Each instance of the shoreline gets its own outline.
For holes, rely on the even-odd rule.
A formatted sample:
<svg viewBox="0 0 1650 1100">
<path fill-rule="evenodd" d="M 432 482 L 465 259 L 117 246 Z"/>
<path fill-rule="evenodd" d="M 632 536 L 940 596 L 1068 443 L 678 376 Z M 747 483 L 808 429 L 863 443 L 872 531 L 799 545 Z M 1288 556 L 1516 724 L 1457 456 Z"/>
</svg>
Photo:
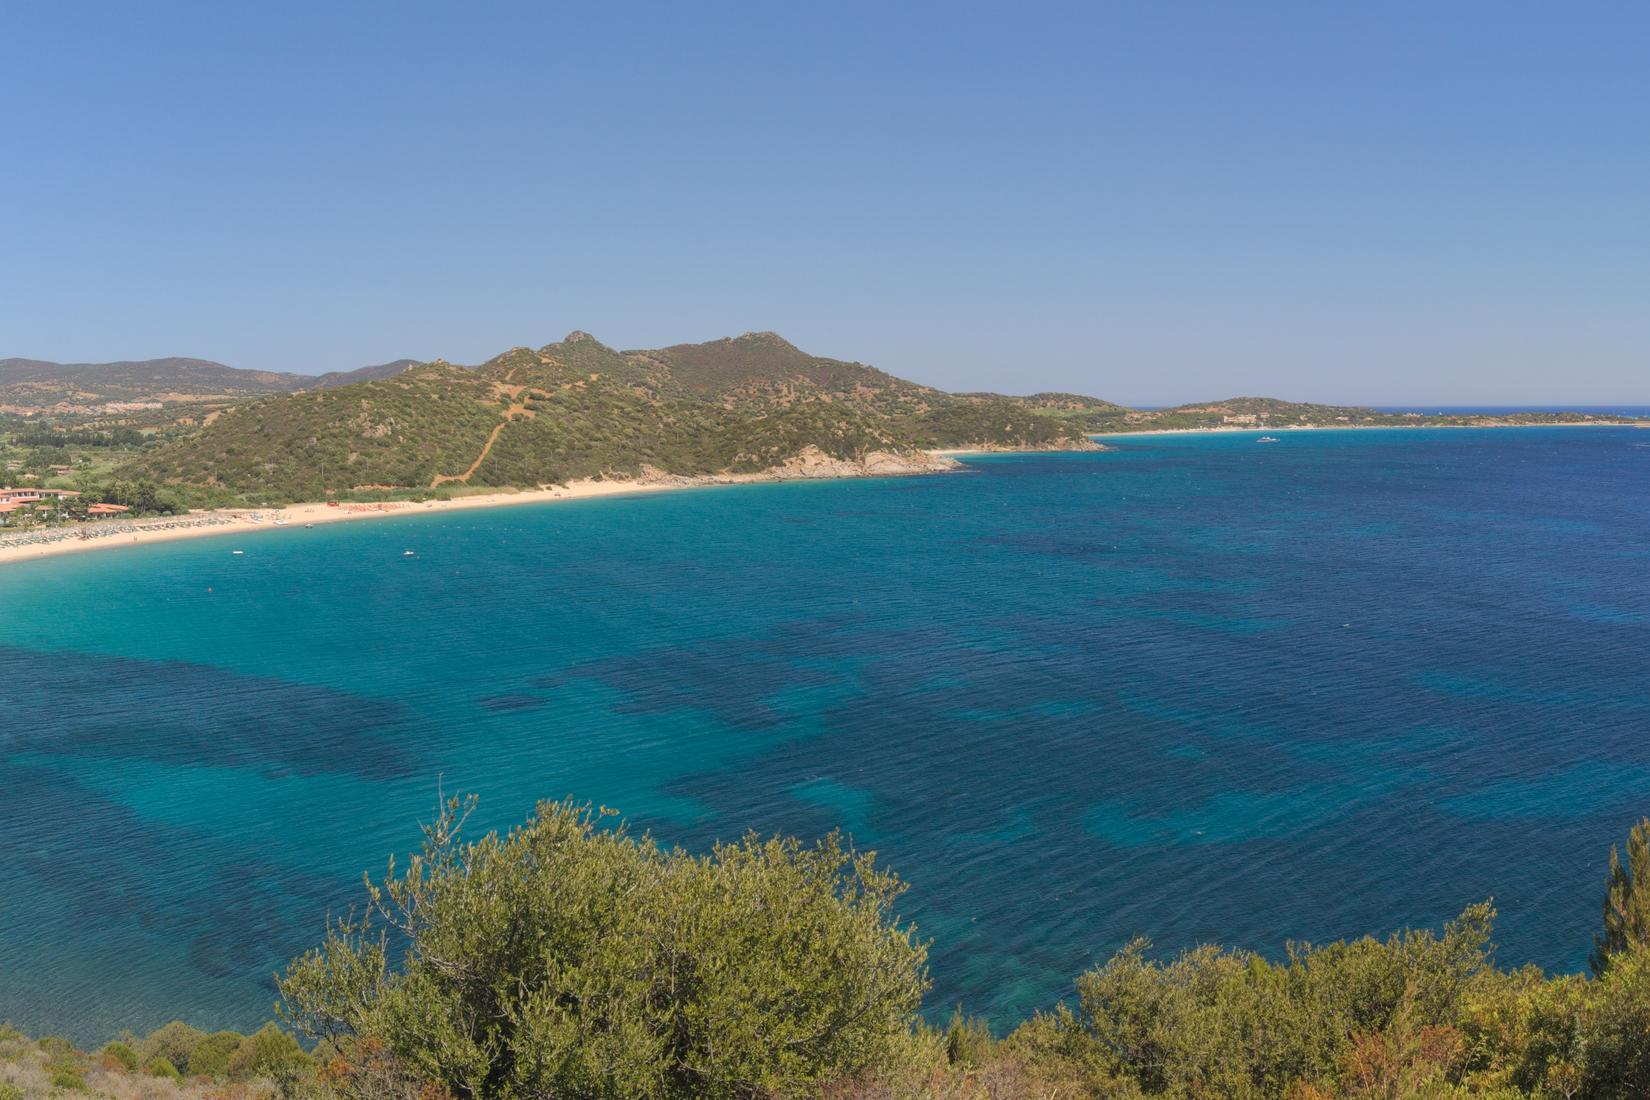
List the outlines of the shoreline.
<svg viewBox="0 0 1650 1100">
<path fill-rule="evenodd" d="M 108 530 L 90 538 L 77 537 L 78 527 L 49 529 L 46 541 L 20 546 L 0 547 L 0 565 L 62 555 L 210 537 L 220 537 L 346 522 L 477 508 L 584 499 L 688 486 L 638 481 L 634 482 L 575 482 L 562 489 L 506 491 L 428 502 L 392 501 L 378 503 L 340 502 L 335 508 L 321 501 L 274 507 L 194 511 L 177 516 L 135 520 L 116 530 Z"/>
<path fill-rule="evenodd" d="M 807 454 L 784 466 L 759 473 L 687 476 L 654 473 L 627 480 L 585 479 L 550 488 L 496 491 L 434 501 L 338 502 L 307 502 L 278 507 L 201 510 L 180 515 L 48 529 L 38 533 L 42 541 L 15 546 L 0 546 L 0 565 L 93 551 L 328 524 L 473 509 L 582 500 L 716 486 L 932 474 L 961 470 L 960 456 L 1034 452 L 989 448 L 959 448 L 921 451 L 921 460 L 873 452 L 858 464 Z M 1136 436 L 1171 435 L 1262 434 L 1271 432 L 1474 429 L 1542 427 L 1650 427 L 1642 422 L 1624 421 L 1609 423 L 1431 425 L 1312 425 L 1264 428 L 1238 427 L 1160 429 L 1092 435 L 1093 440 L 1117 441 Z M 89 529 L 95 537 L 78 537 Z"/>
<path fill-rule="evenodd" d="M 923 452 L 922 460 L 900 460 L 874 453 L 858 464 L 805 461 L 758 473 L 691 476 L 656 474 L 626 480 L 584 479 L 549 488 L 505 490 L 432 501 L 338 502 L 307 502 L 276 507 L 200 510 L 177 515 L 125 521 L 104 521 L 118 526 L 81 525 L 41 530 L 41 541 L 17 546 L 0 546 L 0 565 L 65 555 L 211 537 L 221 537 L 357 521 L 486 508 L 573 501 L 718 486 L 874 477 L 913 476 L 954 471 L 962 467 L 950 455 L 976 452 Z M 94 537 L 80 537 L 87 530 L 95 531 Z"/>
</svg>

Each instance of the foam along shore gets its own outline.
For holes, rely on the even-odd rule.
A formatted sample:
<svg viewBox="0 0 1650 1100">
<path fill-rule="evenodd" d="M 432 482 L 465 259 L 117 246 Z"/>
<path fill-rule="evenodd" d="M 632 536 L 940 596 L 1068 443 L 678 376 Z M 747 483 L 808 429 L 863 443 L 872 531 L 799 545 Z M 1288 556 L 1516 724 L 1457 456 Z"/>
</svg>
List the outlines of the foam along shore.
<svg viewBox="0 0 1650 1100">
<path fill-rule="evenodd" d="M 756 473 L 688 477 L 649 471 L 630 479 L 587 479 L 547 488 L 479 493 L 442 500 L 367 502 L 314 502 L 275 507 L 195 511 L 183 515 L 114 521 L 96 521 L 70 526 L 11 532 L 0 528 L 0 564 L 86 551 L 206 537 L 245 535 L 327 524 L 470 509 L 579 500 L 698 487 L 797 480 L 910 475 L 945 472 L 961 468 L 953 458 L 938 453 L 900 454 L 873 452 L 857 460 L 834 459 L 810 447 L 780 467 Z"/>
</svg>

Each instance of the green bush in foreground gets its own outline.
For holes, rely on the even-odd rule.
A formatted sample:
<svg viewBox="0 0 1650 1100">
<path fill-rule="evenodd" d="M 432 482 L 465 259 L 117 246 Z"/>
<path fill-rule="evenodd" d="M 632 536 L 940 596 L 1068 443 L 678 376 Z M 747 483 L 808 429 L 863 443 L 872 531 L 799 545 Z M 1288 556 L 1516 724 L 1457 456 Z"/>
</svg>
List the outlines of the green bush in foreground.
<svg viewBox="0 0 1650 1100">
<path fill-rule="evenodd" d="M 144 1072 L 150 1076 L 178 1081 L 183 1076 L 177 1066 L 169 1059 L 162 1056 L 157 1056 L 148 1060 L 144 1065 Z"/>
<path fill-rule="evenodd" d="M 174 1074 L 188 1070 L 191 1058 L 197 1048 L 206 1038 L 206 1033 L 181 1021 L 173 1021 L 150 1033 L 139 1046 L 138 1055 L 145 1065 L 162 1062 L 172 1067 Z"/>
<path fill-rule="evenodd" d="M 323 946 L 293 963 L 279 983 L 289 1017 L 309 1034 L 328 1039 L 348 1057 L 378 1050 L 458 1097 L 742 1097 L 803 1094 L 834 1075 L 851 1074 L 889 1059 L 904 1041 L 927 984 L 924 945 L 892 911 L 904 885 L 832 836 L 809 848 L 794 840 L 748 838 L 699 857 L 602 825 L 601 815 L 571 803 L 541 804 L 535 817 L 509 834 L 461 844 L 457 834 L 469 808 L 454 801 L 427 830 L 422 854 L 369 889 L 368 915 L 332 927 Z M 385 927 L 407 946 L 399 969 L 391 969 Z"/>
<path fill-rule="evenodd" d="M 134 1071 L 139 1068 L 140 1061 L 136 1051 L 128 1044 L 122 1041 L 114 1041 L 106 1045 L 102 1051 L 103 1055 L 128 1071 Z"/>
<path fill-rule="evenodd" d="M 698 858 L 601 825 L 600 815 L 567 803 L 547 804 L 520 830 L 463 845 L 456 836 L 467 809 L 451 802 L 428 831 L 422 855 L 369 890 L 368 916 L 333 927 L 324 946 L 293 963 L 280 983 L 289 1018 L 326 1043 L 321 1079 L 344 1097 L 826 1097 L 830 1100 L 987 1100 L 1009 1097 L 1208 1100 L 1513 1100 L 1644 1100 L 1650 1096 L 1650 948 L 1624 936 L 1601 977 L 1547 977 L 1535 968 L 1506 972 L 1493 966 L 1491 905 L 1474 905 L 1443 929 L 1320 945 L 1290 944 L 1282 961 L 1209 946 L 1154 960 L 1140 940 L 1076 980 L 1077 1003 L 1036 1015 L 1002 1040 L 959 1012 L 942 1032 L 918 1020 L 926 949 L 891 912 L 902 886 L 830 838 L 812 849 L 790 840 L 746 840 Z M 387 935 L 406 945 L 400 966 L 391 966 Z M 1609 897 L 1622 897 L 1620 859 L 1611 870 Z"/>
<path fill-rule="evenodd" d="M 234 1048 L 228 1052 L 222 1069 L 209 1068 L 201 1059 L 201 1050 L 220 1036 L 210 1037 L 196 1053 L 191 1063 L 191 1074 L 220 1077 L 235 1081 L 247 1081 L 259 1079 L 283 1080 L 309 1067 L 311 1060 L 294 1037 L 270 1022 L 252 1034 L 244 1037 L 232 1032 L 218 1033 L 226 1038 L 233 1037 L 236 1041 Z"/>
<path fill-rule="evenodd" d="M 1208 946 L 1154 959 L 1140 940 L 1075 980 L 1077 997 L 999 1037 L 959 1009 L 945 1029 L 929 1027 L 916 1014 L 925 984 L 925 947 L 891 910 L 902 886 L 832 837 L 817 845 L 750 838 L 700 857 L 656 846 L 571 803 L 547 804 L 519 830 L 462 844 L 457 835 L 469 804 L 449 803 L 437 817 L 419 857 L 368 890 L 368 916 L 333 926 L 324 945 L 293 963 L 281 981 L 286 1015 L 322 1041 L 309 1054 L 273 1023 L 248 1036 L 171 1024 L 88 1057 L 59 1037 L 32 1042 L 0 1025 L 0 1100 L 50 1100 L 70 1092 L 161 1100 L 440 1100 L 451 1098 L 802 1097 L 842 1100 L 1638 1100 L 1650 1099 L 1650 947 L 1629 933 L 1614 944 L 1601 974 L 1549 977 L 1533 966 L 1507 972 L 1493 966 L 1491 905 L 1474 905 L 1442 929 L 1318 945 L 1290 944 L 1282 960 Z M 1606 887 L 1605 932 L 1643 878 L 1634 863 L 1643 825 L 1633 831 L 1626 868 L 1615 858 Z"/>
<path fill-rule="evenodd" d="M 51 1075 L 51 1083 L 53 1088 L 74 1092 L 83 1092 L 87 1090 L 87 1085 L 83 1074 L 79 1067 L 71 1064 L 62 1064 L 53 1067 Z"/>
<path fill-rule="evenodd" d="M 219 1079 L 228 1077 L 230 1061 L 240 1049 L 246 1037 L 234 1031 L 221 1031 L 205 1036 L 196 1043 L 188 1056 L 187 1069 L 190 1076 L 201 1076 Z"/>
<path fill-rule="evenodd" d="M 42 1052 L 54 1058 L 62 1058 L 72 1056 L 75 1052 L 74 1044 L 68 1039 L 58 1036 L 46 1036 L 37 1041 L 37 1045 Z"/>
</svg>

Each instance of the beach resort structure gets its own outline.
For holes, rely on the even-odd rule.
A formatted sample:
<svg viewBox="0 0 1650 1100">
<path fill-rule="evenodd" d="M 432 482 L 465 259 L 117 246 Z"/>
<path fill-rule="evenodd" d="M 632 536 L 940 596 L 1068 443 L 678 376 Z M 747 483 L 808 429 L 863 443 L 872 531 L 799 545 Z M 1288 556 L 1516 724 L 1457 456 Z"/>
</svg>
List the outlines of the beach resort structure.
<svg viewBox="0 0 1650 1100">
<path fill-rule="evenodd" d="M 0 522 L 5 522 L 4 517 L 21 509 L 44 505 L 53 506 L 80 496 L 80 492 L 69 490 L 29 488 L 0 488 Z M 107 517 L 123 514 L 130 510 L 127 506 L 100 503 L 90 505 L 87 509 L 88 517 Z"/>
<path fill-rule="evenodd" d="M 38 504 L 49 498 L 61 500 L 78 497 L 81 493 L 71 490 L 32 488 L 0 488 L 0 505 L 9 504 Z"/>
</svg>

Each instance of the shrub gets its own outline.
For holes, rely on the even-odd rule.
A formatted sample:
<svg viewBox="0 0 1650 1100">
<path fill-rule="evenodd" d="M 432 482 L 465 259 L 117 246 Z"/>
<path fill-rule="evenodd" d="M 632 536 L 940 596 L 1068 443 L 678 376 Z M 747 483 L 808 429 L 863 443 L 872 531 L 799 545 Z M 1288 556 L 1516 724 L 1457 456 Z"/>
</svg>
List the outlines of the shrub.
<svg viewBox="0 0 1650 1100">
<path fill-rule="evenodd" d="M 966 1016 L 960 1003 L 955 1009 L 945 1032 L 945 1046 L 947 1059 L 952 1065 L 977 1066 L 983 1063 L 991 1052 L 993 1041 L 987 1021 L 979 1018 Z"/>
<path fill-rule="evenodd" d="M 748 838 L 699 858 L 608 827 L 585 806 L 545 803 L 522 828 L 462 845 L 456 836 L 470 805 L 445 805 L 406 871 L 370 888 L 368 917 L 334 926 L 323 946 L 293 963 L 280 982 L 286 1014 L 312 1035 L 334 1038 L 346 1051 L 371 1043 L 457 1096 L 736 1097 L 794 1093 L 877 1062 L 903 1041 L 926 985 L 926 947 L 891 912 L 903 884 L 832 836 L 809 848 L 793 840 Z M 389 966 L 387 943 L 374 918 L 409 944 L 398 971 Z"/>
<path fill-rule="evenodd" d="M 977 1049 L 973 1063 L 959 1063 L 949 1056 L 951 1028 L 944 1032 L 918 1027 L 901 1050 L 882 1067 L 828 1083 L 821 1093 L 822 1100 L 1092 1100 L 1125 1100 L 1138 1094 L 1109 1082 L 1085 1080 L 1072 1062 L 1041 1057 L 1013 1041 L 995 1041 Z M 964 1027 L 979 1036 L 979 1027 L 969 1024 Z"/>
<path fill-rule="evenodd" d="M 138 1052 L 141 1059 L 146 1065 L 157 1060 L 164 1061 L 177 1069 L 188 1070 L 190 1058 L 196 1048 L 207 1036 L 204 1032 L 180 1021 L 173 1021 L 150 1033 L 143 1041 Z"/>
<path fill-rule="evenodd" d="M 47 1036 L 38 1040 L 37 1045 L 39 1049 L 50 1057 L 59 1058 L 73 1055 L 75 1051 L 73 1043 L 66 1038 L 55 1036 Z"/>
<path fill-rule="evenodd" d="M 1488 944 L 1493 911 L 1487 904 L 1470 908 L 1439 936 L 1427 931 L 1401 933 L 1382 943 L 1369 938 L 1324 946 L 1290 945 L 1286 964 L 1273 964 L 1253 954 L 1202 946 L 1163 964 L 1146 960 L 1144 940 L 1135 943 L 1077 981 L 1081 1014 L 1073 1023 L 1089 1057 L 1152 1094 L 1246 1097 L 1280 1096 L 1299 1083 L 1355 1081 L 1447 1075 L 1460 1069 L 1454 1038 L 1435 1029 L 1452 1030 L 1469 983 L 1488 968 Z M 1388 1047 L 1389 1040 L 1418 1045 L 1419 1051 Z"/>
<path fill-rule="evenodd" d="M 88 1089 L 81 1068 L 77 1065 L 66 1063 L 57 1063 L 52 1066 L 51 1075 L 51 1083 L 54 1088 L 78 1092 L 83 1092 Z"/>
<path fill-rule="evenodd" d="M 10 1081 L 0 1081 L 0 1100 L 25 1100 L 25 1094 L 20 1086 Z"/>
<path fill-rule="evenodd" d="M 105 1057 L 128 1071 L 135 1071 L 140 1063 L 136 1051 L 128 1044 L 122 1041 L 115 1041 L 108 1044 L 103 1048 L 102 1052 Z"/>
<path fill-rule="evenodd" d="M 150 1059 L 143 1065 L 143 1071 L 150 1076 L 169 1079 L 176 1081 L 181 1080 L 182 1075 L 179 1069 L 170 1059 L 158 1056 Z"/>
<path fill-rule="evenodd" d="M 188 1058 L 189 1075 L 197 1077 L 223 1078 L 228 1076 L 230 1062 L 247 1038 L 235 1031 L 219 1031 L 206 1036 L 195 1045 Z"/>
<path fill-rule="evenodd" d="M 294 1037 L 279 1029 L 272 1021 L 240 1041 L 236 1049 L 227 1061 L 226 1074 L 231 1080 L 244 1081 L 259 1078 L 279 1079 L 309 1064 L 310 1060 Z"/>
<path fill-rule="evenodd" d="M 1594 985 L 1580 1023 L 1578 1041 L 1584 1096 L 1606 1100 L 1642 1100 L 1650 1095 L 1650 948 L 1633 945 L 1612 953 L 1608 970 Z"/>
</svg>

